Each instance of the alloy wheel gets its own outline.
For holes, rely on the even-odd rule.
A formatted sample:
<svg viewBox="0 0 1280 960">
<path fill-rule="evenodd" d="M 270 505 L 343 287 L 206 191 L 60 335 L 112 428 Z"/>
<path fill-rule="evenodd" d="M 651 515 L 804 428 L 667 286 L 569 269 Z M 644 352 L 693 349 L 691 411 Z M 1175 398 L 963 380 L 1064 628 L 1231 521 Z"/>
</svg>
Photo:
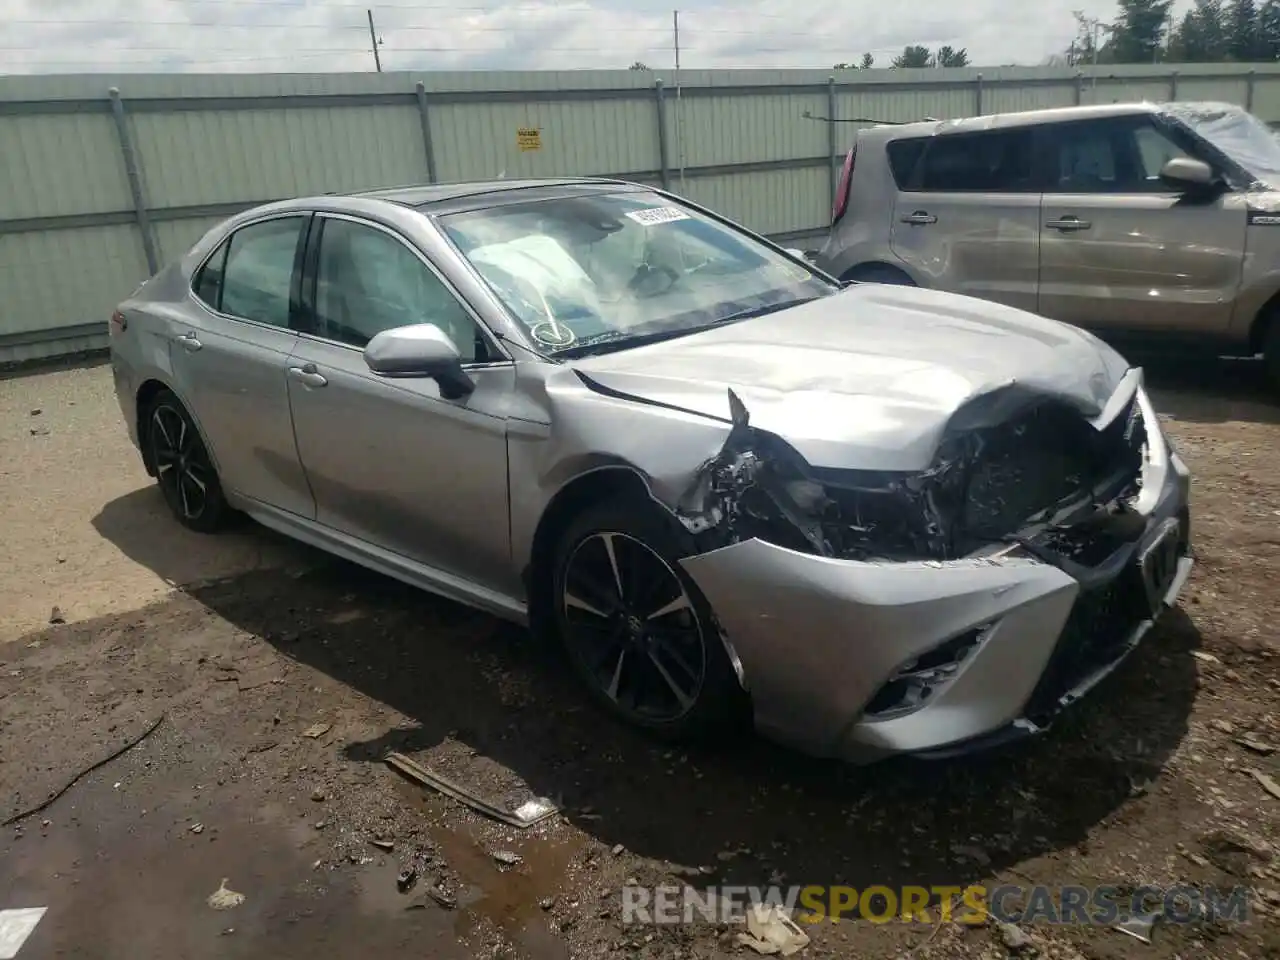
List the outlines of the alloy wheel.
<svg viewBox="0 0 1280 960">
<path fill-rule="evenodd" d="M 209 506 L 209 485 L 213 477 L 213 470 L 197 433 L 182 413 L 169 405 L 161 404 L 154 409 L 151 416 L 152 453 L 158 479 L 168 501 L 188 521 L 198 520 Z"/>
<path fill-rule="evenodd" d="M 651 724 L 677 721 L 693 708 L 701 692 L 707 670 L 705 640 L 699 616 L 682 581 L 670 564 L 644 542 L 620 532 L 596 532 L 581 539 L 568 558 L 563 581 L 562 616 L 564 639 L 572 654 L 605 696 L 625 712 Z"/>
</svg>

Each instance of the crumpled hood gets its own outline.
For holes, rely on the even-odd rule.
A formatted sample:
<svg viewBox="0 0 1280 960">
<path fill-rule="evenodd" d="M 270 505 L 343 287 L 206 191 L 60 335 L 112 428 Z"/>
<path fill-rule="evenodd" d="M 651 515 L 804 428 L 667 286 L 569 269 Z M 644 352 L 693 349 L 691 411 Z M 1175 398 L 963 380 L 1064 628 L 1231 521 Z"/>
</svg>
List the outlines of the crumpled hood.
<svg viewBox="0 0 1280 960">
<path fill-rule="evenodd" d="M 749 411 L 752 425 L 784 438 L 815 467 L 918 471 L 930 465 L 950 418 L 970 400 L 1015 384 L 1027 392 L 1060 398 L 1091 419 L 1100 415 L 1130 368 L 1123 358 L 1088 332 L 1012 308 L 972 298 L 907 287 L 857 283 L 838 294 L 785 311 L 648 346 L 572 361 L 576 370 L 612 391 L 729 420 L 728 389 L 735 391 Z"/>
</svg>

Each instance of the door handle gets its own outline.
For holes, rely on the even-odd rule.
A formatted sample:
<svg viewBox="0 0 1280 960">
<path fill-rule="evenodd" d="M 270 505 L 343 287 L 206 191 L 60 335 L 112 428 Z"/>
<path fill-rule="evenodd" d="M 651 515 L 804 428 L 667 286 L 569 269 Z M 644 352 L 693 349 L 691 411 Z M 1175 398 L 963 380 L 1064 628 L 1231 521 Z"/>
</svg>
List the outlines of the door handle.
<svg viewBox="0 0 1280 960">
<path fill-rule="evenodd" d="M 176 337 L 176 339 L 186 351 L 194 353 L 202 349 L 202 344 L 194 332 L 187 332 Z"/>
<path fill-rule="evenodd" d="M 311 388 L 317 388 L 326 386 L 328 381 L 323 375 L 318 372 L 316 366 L 312 363 L 308 363 L 301 367 L 288 367 L 288 375 L 292 378 Z"/>
<path fill-rule="evenodd" d="M 1073 216 L 1067 216 L 1060 218 L 1047 221 L 1045 226 L 1062 231 L 1076 231 L 1087 230 L 1091 228 L 1091 223 Z"/>
<path fill-rule="evenodd" d="M 901 222 L 905 224 L 916 225 L 929 225 L 937 222 L 937 217 L 925 211 L 916 211 L 900 218 Z"/>
</svg>

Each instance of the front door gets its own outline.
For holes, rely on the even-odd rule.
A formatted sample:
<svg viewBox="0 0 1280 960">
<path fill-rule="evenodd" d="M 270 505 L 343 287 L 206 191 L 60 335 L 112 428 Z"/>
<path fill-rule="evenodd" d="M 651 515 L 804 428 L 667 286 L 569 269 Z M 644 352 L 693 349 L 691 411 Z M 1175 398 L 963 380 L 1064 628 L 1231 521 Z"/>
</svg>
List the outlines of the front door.
<svg viewBox="0 0 1280 960">
<path fill-rule="evenodd" d="M 295 446 L 286 376 L 287 361 L 299 337 L 289 326 L 291 285 L 309 217 L 293 215 L 256 222 L 238 229 L 216 250 L 194 278 L 193 295 L 197 306 L 184 314 L 191 321 L 175 324 L 176 336 L 170 347 L 175 386 L 199 425 L 218 468 L 223 486 L 236 493 L 307 518 L 314 517 L 314 504 Z"/>
<path fill-rule="evenodd" d="M 911 267 L 924 285 L 1035 311 L 1037 296 L 1040 193 L 1033 175 L 1031 130 L 1011 129 L 958 134 L 942 134 L 925 140 L 923 149 L 896 198 L 891 233 L 893 253 Z"/>
<path fill-rule="evenodd" d="M 1041 127 L 1046 184 L 1042 205 L 1039 311 L 1045 316 L 1103 332 L 1157 331 L 1171 334 L 1210 335 L 1226 333 L 1241 279 L 1247 214 L 1242 196 L 1229 192 L 1208 201 L 1186 197 L 1170 189 L 1158 176 L 1166 161 L 1193 153 L 1195 142 L 1156 124 L 1152 117 L 1140 114 Z"/>
<path fill-rule="evenodd" d="M 289 361 L 289 390 L 298 449 L 317 502 L 317 520 L 335 530 L 450 575 L 508 594 L 519 592 L 511 573 L 505 408 L 514 386 L 514 366 L 499 361 L 475 320 L 427 262 L 403 240 L 382 227 L 343 217 L 320 216 L 314 302 L 309 305 L 313 333 L 302 335 Z M 369 371 L 361 353 L 370 338 L 382 330 L 419 323 L 435 323 L 455 340 L 476 390 L 459 400 L 444 399 L 433 379 L 380 378 Z"/>
</svg>

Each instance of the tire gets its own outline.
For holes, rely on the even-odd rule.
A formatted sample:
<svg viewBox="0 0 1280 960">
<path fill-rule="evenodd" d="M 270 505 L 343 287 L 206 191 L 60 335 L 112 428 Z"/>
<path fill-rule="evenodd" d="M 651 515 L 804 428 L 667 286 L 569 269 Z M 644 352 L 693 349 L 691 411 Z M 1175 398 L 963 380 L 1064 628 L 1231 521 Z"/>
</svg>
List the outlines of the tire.
<svg viewBox="0 0 1280 960">
<path fill-rule="evenodd" d="M 906 273 L 891 266 L 883 264 L 865 264 L 853 268 L 844 275 L 843 279 L 855 282 L 866 283 L 877 283 L 893 285 L 912 286 L 917 286 Z"/>
<path fill-rule="evenodd" d="M 694 740 L 738 730 L 747 718 L 746 697 L 739 684 L 707 602 L 678 561 L 694 552 L 686 534 L 651 502 L 630 496 L 592 505 L 568 524 L 556 547 L 550 606 L 556 631 L 573 670 L 595 701 L 614 717 L 666 740 Z"/>
<path fill-rule="evenodd" d="M 226 502 L 220 482 L 196 425 L 178 398 L 170 390 L 160 390 L 147 406 L 142 421 L 142 433 L 148 462 L 154 469 L 158 485 L 170 510 L 179 523 L 196 532 L 213 533 L 226 528 L 234 513 Z"/>
<path fill-rule="evenodd" d="M 1267 379 L 1272 390 L 1280 391 L 1280 314 L 1272 316 L 1268 323 L 1263 337 L 1262 350 Z"/>
</svg>

